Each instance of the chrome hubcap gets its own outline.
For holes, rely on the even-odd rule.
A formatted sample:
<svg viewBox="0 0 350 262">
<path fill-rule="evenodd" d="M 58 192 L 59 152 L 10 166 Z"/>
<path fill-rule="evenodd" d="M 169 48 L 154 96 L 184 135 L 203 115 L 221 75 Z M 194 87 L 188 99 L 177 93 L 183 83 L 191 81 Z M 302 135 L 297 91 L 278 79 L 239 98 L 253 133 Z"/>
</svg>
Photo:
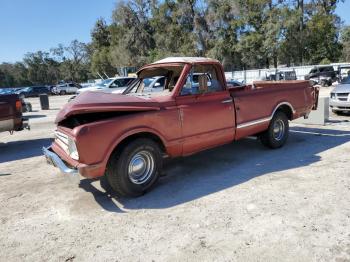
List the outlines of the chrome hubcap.
<svg viewBox="0 0 350 262">
<path fill-rule="evenodd" d="M 273 133 L 274 139 L 278 141 L 282 140 L 285 132 L 285 126 L 284 122 L 280 119 L 279 119 L 277 120 L 276 120 L 274 124 Z"/>
<path fill-rule="evenodd" d="M 131 159 L 129 163 L 128 170 L 128 175 L 131 182 L 135 184 L 142 184 L 146 182 L 151 176 L 154 170 L 154 161 L 153 156 L 150 152 L 146 151 L 141 151 L 137 153 L 131 158 Z"/>
</svg>

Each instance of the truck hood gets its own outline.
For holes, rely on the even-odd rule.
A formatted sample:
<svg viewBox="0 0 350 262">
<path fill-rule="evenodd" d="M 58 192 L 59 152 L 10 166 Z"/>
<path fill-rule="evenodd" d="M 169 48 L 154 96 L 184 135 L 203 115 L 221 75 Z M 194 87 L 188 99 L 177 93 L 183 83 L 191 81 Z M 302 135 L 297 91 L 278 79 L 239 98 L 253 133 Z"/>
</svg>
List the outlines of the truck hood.
<svg viewBox="0 0 350 262">
<path fill-rule="evenodd" d="M 92 113 L 105 112 L 132 111 L 151 111 L 160 110 L 159 103 L 150 98 L 146 97 L 140 97 L 133 95 L 126 95 L 114 94 L 99 92 L 84 92 L 79 95 L 74 99 L 63 107 L 58 114 L 55 121 L 56 124 L 69 117 L 75 115 Z"/>
<path fill-rule="evenodd" d="M 332 92 L 335 93 L 350 93 L 350 84 L 339 84 L 335 87 L 337 88 L 334 88 Z"/>
</svg>

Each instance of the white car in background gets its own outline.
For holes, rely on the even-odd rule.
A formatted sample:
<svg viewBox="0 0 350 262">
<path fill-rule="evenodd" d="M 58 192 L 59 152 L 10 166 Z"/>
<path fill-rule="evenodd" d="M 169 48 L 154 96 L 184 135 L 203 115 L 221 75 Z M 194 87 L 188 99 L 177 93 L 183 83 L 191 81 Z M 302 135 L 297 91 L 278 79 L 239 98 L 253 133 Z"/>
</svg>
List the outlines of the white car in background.
<svg viewBox="0 0 350 262">
<path fill-rule="evenodd" d="M 60 84 L 53 87 L 52 89 L 52 93 L 59 95 L 74 94 L 82 87 L 78 84 L 74 83 L 63 83 L 65 84 Z"/>
<path fill-rule="evenodd" d="M 109 78 L 104 80 L 100 83 L 89 87 L 78 89 L 77 94 L 88 91 L 98 92 L 115 93 L 122 93 L 130 83 L 134 80 L 135 80 L 135 77 L 117 77 L 113 78 Z"/>
<path fill-rule="evenodd" d="M 162 92 L 164 89 L 166 79 L 167 78 L 163 76 L 160 76 L 156 77 L 148 78 L 144 79 L 144 83 L 145 87 L 144 88 L 145 92 Z"/>
</svg>

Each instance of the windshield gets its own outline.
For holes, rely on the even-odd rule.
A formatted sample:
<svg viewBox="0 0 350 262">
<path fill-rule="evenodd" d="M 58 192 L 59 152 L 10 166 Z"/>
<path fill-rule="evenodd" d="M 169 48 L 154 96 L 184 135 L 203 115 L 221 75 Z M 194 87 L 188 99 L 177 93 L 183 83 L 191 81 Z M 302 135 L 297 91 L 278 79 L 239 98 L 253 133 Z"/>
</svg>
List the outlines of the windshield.
<svg viewBox="0 0 350 262">
<path fill-rule="evenodd" d="M 108 78 L 110 79 L 106 79 L 104 80 L 100 83 L 95 86 L 103 86 L 101 87 L 106 86 L 111 83 L 114 79 Z"/>
<path fill-rule="evenodd" d="M 168 66 L 166 67 L 154 67 L 145 69 L 140 72 L 137 79 L 125 90 L 123 94 L 135 95 L 142 96 L 154 96 L 167 95 L 171 94 L 181 74 L 184 67 L 182 66 Z"/>
<path fill-rule="evenodd" d="M 341 84 L 350 84 L 350 76 L 346 76 L 348 77 L 344 77 L 341 81 Z"/>
</svg>

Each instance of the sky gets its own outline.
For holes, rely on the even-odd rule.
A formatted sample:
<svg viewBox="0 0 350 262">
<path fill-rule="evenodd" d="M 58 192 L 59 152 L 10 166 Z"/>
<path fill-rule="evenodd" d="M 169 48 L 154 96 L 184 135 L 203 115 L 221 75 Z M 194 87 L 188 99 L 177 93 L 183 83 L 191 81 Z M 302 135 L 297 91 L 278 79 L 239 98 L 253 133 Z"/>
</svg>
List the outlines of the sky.
<svg viewBox="0 0 350 262">
<path fill-rule="evenodd" d="M 99 17 L 103 17 L 107 22 L 111 21 L 112 11 L 116 4 L 117 0 L 0 0 L 0 63 L 5 62 L 13 62 L 20 61 L 27 52 L 35 52 L 40 50 L 47 51 L 51 48 L 56 47 L 60 44 L 68 45 L 72 40 L 76 39 L 82 42 L 88 42 L 91 40 L 90 33 L 96 21 Z M 345 3 L 339 3 L 336 12 L 346 24 L 350 25 L 350 0 L 345 0 Z"/>
<path fill-rule="evenodd" d="M 117 0 L 0 0 L 0 62 L 13 62 L 22 60 L 25 53 L 43 50 L 47 51 L 51 48 L 56 47 L 61 43 L 67 45 L 74 39 L 83 42 L 87 42 L 91 41 L 90 32 L 99 16 L 105 18 L 107 22 L 111 22 L 112 11 L 115 7 Z"/>
</svg>

